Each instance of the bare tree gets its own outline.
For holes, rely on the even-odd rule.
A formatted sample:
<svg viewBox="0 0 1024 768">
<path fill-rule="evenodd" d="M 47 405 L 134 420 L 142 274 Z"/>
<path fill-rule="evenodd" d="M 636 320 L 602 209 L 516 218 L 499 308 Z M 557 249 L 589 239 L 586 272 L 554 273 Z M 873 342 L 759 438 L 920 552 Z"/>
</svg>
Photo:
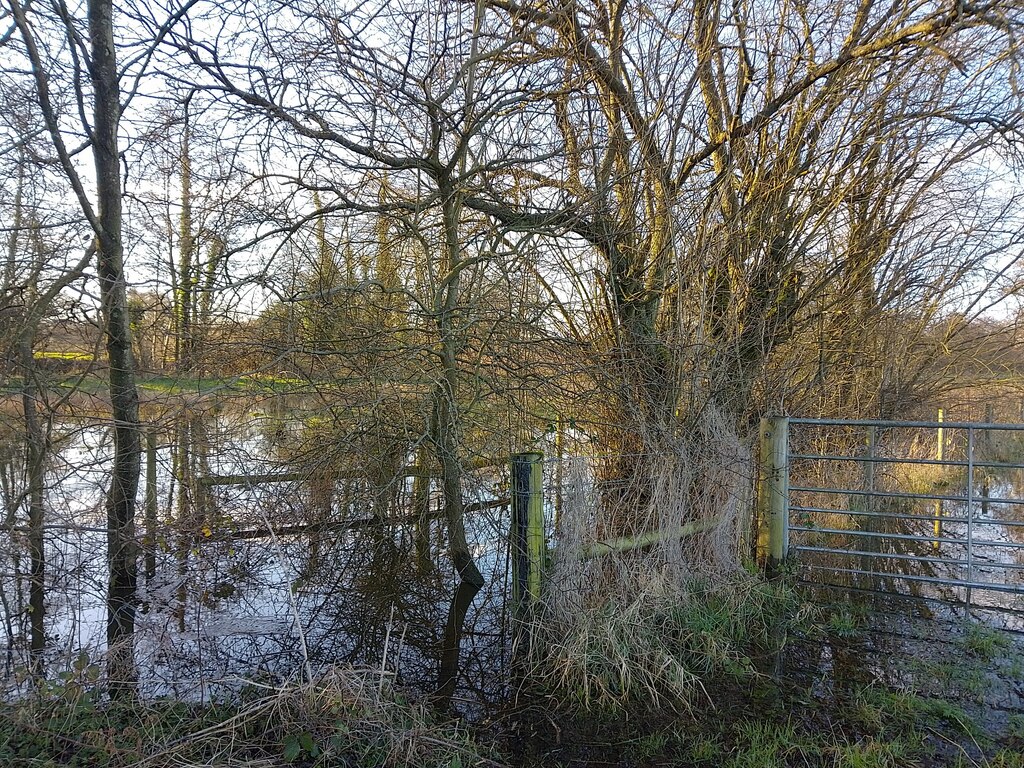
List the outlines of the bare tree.
<svg viewBox="0 0 1024 768">
<path fill-rule="evenodd" d="M 69 16 L 65 8 L 53 18 L 45 18 L 15 0 L 8 4 L 34 77 L 37 102 L 57 159 L 93 233 L 108 362 L 112 420 L 114 424 L 114 458 L 106 500 L 109 574 L 107 634 L 108 650 L 108 674 L 112 693 L 132 687 L 135 676 L 133 641 L 136 589 L 136 552 L 134 516 L 140 469 L 140 445 L 138 406 L 124 270 L 121 171 L 118 130 L 122 110 L 113 3 L 108 0 L 96 0 L 87 4 L 85 24 Z M 83 123 L 80 128 L 92 153 L 95 173 L 95 192 L 91 196 L 75 162 L 75 152 L 67 146 L 62 116 L 51 96 L 52 70 L 58 66 L 40 35 L 43 31 L 60 35 L 70 46 L 76 94 L 83 106 Z M 83 63 L 90 83 L 87 89 L 80 77 Z M 84 104 L 91 106 L 88 122 L 84 120 Z"/>
<path fill-rule="evenodd" d="M 758 411 L 771 402 L 765 372 L 816 314 L 850 300 L 877 317 L 897 306 L 932 317 L 955 301 L 947 286 L 976 271 L 1014 241 L 997 235 L 1017 209 L 1014 200 L 990 210 L 969 233 L 977 247 L 963 248 L 966 232 L 947 227 L 940 246 L 923 221 L 935 211 L 957 212 L 949 182 L 984 158 L 1014 158 L 1021 107 L 1003 83 L 1016 71 L 1016 9 L 1008 3 L 879 6 L 870 0 L 838 8 L 796 2 L 770 8 L 748 3 L 572 2 L 552 8 L 499 0 L 432 8 L 413 5 L 346 11 L 321 6 L 270 6 L 208 23 L 242 25 L 247 51 L 233 51 L 213 39 L 181 39 L 178 48 L 204 71 L 203 89 L 226 95 L 285 130 L 298 170 L 286 172 L 289 183 L 334 195 L 320 212 L 381 213 L 406 221 L 423 240 L 435 291 L 423 305 L 436 325 L 438 373 L 427 429 L 444 477 L 453 560 L 468 583 L 478 580 L 460 530 L 460 357 L 464 351 L 462 281 L 506 244 L 513 253 L 532 237 L 546 260 L 529 268 L 557 306 L 572 292 L 589 318 L 568 320 L 593 363 L 590 374 L 603 396 L 589 402 L 591 423 L 624 458 L 607 472 L 631 496 L 606 499 L 622 516 L 612 527 L 629 526 L 630 507 L 648 505 L 654 481 L 641 458 L 666 451 L 694 455 L 715 442 L 722 418 L 734 434 L 737 453 Z M 384 174 L 398 194 L 383 204 L 375 192 Z M 705 479 L 693 478 L 688 494 L 695 498 L 711 492 Z M 259 23 L 261 12 L 283 22 L 273 33 Z M 254 45 L 266 64 L 248 64 Z"/>
<path fill-rule="evenodd" d="M 460 580 L 449 614 L 445 668 L 449 669 L 467 609 L 484 582 L 468 542 L 464 518 L 465 471 L 471 463 L 467 434 L 473 425 L 470 417 L 490 395 L 478 360 L 489 358 L 490 349 L 476 347 L 476 338 L 488 339 L 494 321 L 481 295 L 492 278 L 517 271 L 504 260 L 515 255 L 493 218 L 467 207 L 467 199 L 487 173 L 514 166 L 516 152 L 535 154 L 533 148 L 491 143 L 494 135 L 514 137 L 530 117 L 510 108 L 525 97 L 524 83 L 509 74 L 502 61 L 509 43 L 488 28 L 483 7 L 377 4 L 350 9 L 300 3 L 283 8 L 270 4 L 261 10 L 284 20 L 281 37 L 251 16 L 209 20 L 209 25 L 240 23 L 252 32 L 245 44 L 255 46 L 266 65 L 250 67 L 250 50 L 231 50 L 212 39 L 180 38 L 178 48 L 205 74 L 195 82 L 210 93 L 228 96 L 250 116 L 269 118 L 275 134 L 286 132 L 271 168 L 296 193 L 317 194 L 318 206 L 312 218 L 339 216 L 351 220 L 350 236 L 363 222 L 374 234 L 378 266 L 356 281 L 304 294 L 322 322 L 325 299 L 331 299 L 345 316 L 370 293 L 379 305 L 407 302 L 416 327 L 413 345 L 425 369 L 417 378 L 428 386 L 414 410 L 419 420 L 410 447 L 428 446 L 439 475 L 449 554 Z M 322 232 L 317 261 L 319 272 L 335 280 L 349 271 L 324 252 Z M 416 278 L 398 281 L 392 255 L 401 251 L 410 257 L 403 266 Z M 380 328 L 400 345 L 403 331 Z"/>
<path fill-rule="evenodd" d="M 6 249 L 0 286 L 0 312 L 4 321 L 3 348 L 4 369 L 17 374 L 21 382 L 21 417 L 24 488 L 10 488 L 3 526 L 14 542 L 27 521 L 27 544 L 29 552 L 29 588 L 30 664 L 35 674 L 42 672 L 46 619 L 46 560 L 43 528 L 46 515 L 46 472 L 51 456 L 51 424 L 61 400 L 50 395 L 47 371 L 36 362 L 45 326 L 59 320 L 60 295 L 72 285 L 81 283 L 94 251 L 88 247 L 75 264 L 67 254 L 79 228 L 75 216 L 49 198 L 58 186 L 45 160 L 46 146 L 38 116 L 25 106 L 26 77 L 12 72 L 3 93 L 4 113 L 3 132 L 14 148 L 0 157 L 14 182 L 13 197 L 4 200 Z M 27 511 L 27 520 L 21 523 L 16 517 L 23 506 Z"/>
<path fill-rule="evenodd" d="M 884 9 L 871 2 L 831 10 L 797 2 L 770 9 L 742 3 L 570 3 L 551 10 L 500 0 L 487 6 L 507 18 L 517 37 L 531 44 L 522 66 L 535 69 L 539 59 L 563 74 L 564 88 L 551 94 L 552 119 L 538 124 L 539 142 L 560 134 L 565 166 L 532 168 L 534 207 L 478 198 L 472 202 L 508 222 L 531 228 L 546 221 L 569 228 L 596 248 L 604 266 L 595 290 L 605 293 L 611 342 L 624 378 L 616 387 L 629 428 L 657 447 L 678 428 L 677 414 L 698 412 L 708 396 L 734 418 L 744 419 L 763 363 L 790 337 L 803 307 L 836 283 L 866 285 L 908 276 L 916 253 L 906 242 L 924 209 L 941 201 L 933 191 L 980 156 L 1015 148 L 1020 106 L 996 73 L 1014 70 L 1013 9 L 1002 2 L 966 7 L 952 2 L 924 13 L 911 4 Z M 970 272 L 979 262 L 964 259 L 955 268 Z M 490 190 L 509 189 L 509 183 L 495 178 Z M 929 282 L 937 290 L 950 275 Z"/>
</svg>

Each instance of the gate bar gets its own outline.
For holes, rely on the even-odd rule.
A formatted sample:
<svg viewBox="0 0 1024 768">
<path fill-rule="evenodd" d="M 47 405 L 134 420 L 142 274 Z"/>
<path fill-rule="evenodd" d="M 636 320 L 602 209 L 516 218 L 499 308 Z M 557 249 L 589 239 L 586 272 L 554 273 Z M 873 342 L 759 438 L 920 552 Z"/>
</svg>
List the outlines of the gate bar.
<svg viewBox="0 0 1024 768">
<path fill-rule="evenodd" d="M 820 527 L 798 526 L 790 526 L 789 530 L 797 532 L 816 533 L 857 536 L 876 536 L 881 538 L 927 542 L 935 541 L 934 537 L 911 534 L 904 534 L 846 529 L 837 529 Z M 973 540 L 974 545 L 987 546 L 1015 549 L 1024 549 L 1024 543 L 988 540 Z M 967 545 L 971 542 L 968 538 L 955 538 L 943 537 L 938 540 L 943 543 Z"/>
<path fill-rule="evenodd" d="M 968 588 L 985 591 L 992 591 L 1024 595 L 1024 584 L 1014 586 L 987 582 L 976 582 L 970 583 L 959 580 L 949 580 L 933 577 L 896 573 L 886 573 L 883 577 L 888 578 L 937 584 L 945 586 Z M 843 573 L 853 575 L 879 576 L 878 572 L 868 572 L 856 569 L 840 568 L 834 568 L 823 566 L 805 565 L 803 569 L 835 573 Z M 1001 610 L 992 606 L 977 606 L 981 608 L 992 610 Z M 808 582 L 812 584 L 820 585 L 816 582 Z M 831 586 L 845 586 L 832 584 Z"/>
<path fill-rule="evenodd" d="M 824 419 L 793 417 L 788 417 L 789 424 L 820 426 L 839 426 L 893 428 L 909 428 L 936 429 L 940 428 L 965 430 L 979 426 L 977 422 L 923 421 L 846 420 Z M 983 427 L 987 430 L 1024 431 L 1024 424 L 1010 424 L 994 423 Z"/>
<path fill-rule="evenodd" d="M 835 494 L 865 496 L 869 495 L 884 498 L 929 499 L 958 502 L 968 502 L 971 498 L 967 496 L 957 496 L 934 494 L 919 494 L 895 492 L 874 491 L 842 488 L 829 488 L 794 486 L 789 486 L 790 492 L 801 492 Z M 1024 504 L 1024 499 L 999 499 L 999 503 L 1018 504 Z"/>
<path fill-rule="evenodd" d="M 966 559 L 956 558 L 944 558 L 932 556 L 903 554 L 899 553 L 871 552 L 856 550 L 812 546 L 808 545 L 795 545 L 791 547 L 791 551 L 812 552 L 853 556 L 862 556 L 874 558 L 888 558 L 948 565 L 962 565 L 966 563 Z M 1024 570 L 1024 565 L 1018 566 Z"/>
<path fill-rule="evenodd" d="M 861 516 L 876 517 L 897 520 L 915 520 L 932 522 L 935 516 L 931 515 L 900 514 L 833 508 L 809 507 L 791 505 L 789 509 L 793 512 L 801 512 L 825 514 L 834 514 L 852 516 Z M 945 517 L 944 521 L 966 523 L 967 517 Z M 1003 524 L 1003 521 L 977 521 L 989 524 Z M 1024 526 L 1023 522 L 1016 525 Z"/>
<path fill-rule="evenodd" d="M 934 465 L 964 467 L 968 466 L 967 460 L 959 460 L 918 459 L 889 457 L 856 457 L 848 455 L 828 454 L 794 454 L 789 454 L 790 459 L 859 462 L 864 462 L 921 465 Z M 975 461 L 974 467 L 1020 469 L 1021 465 L 1016 463 L 1000 462 L 983 462 Z"/>
<path fill-rule="evenodd" d="M 793 512 L 800 512 L 854 516 L 864 516 L 879 517 L 896 520 L 925 521 L 933 521 L 935 516 L 870 512 L 837 508 L 808 507 L 791 505 L 789 509 Z M 1024 522 L 1000 519 L 975 519 L 974 525 L 1001 526 L 1009 528 L 1024 528 Z M 967 523 L 967 517 L 946 516 L 942 519 L 947 522 L 958 523 Z M 988 499 L 993 504 L 1003 503 L 1003 499 Z"/>
</svg>

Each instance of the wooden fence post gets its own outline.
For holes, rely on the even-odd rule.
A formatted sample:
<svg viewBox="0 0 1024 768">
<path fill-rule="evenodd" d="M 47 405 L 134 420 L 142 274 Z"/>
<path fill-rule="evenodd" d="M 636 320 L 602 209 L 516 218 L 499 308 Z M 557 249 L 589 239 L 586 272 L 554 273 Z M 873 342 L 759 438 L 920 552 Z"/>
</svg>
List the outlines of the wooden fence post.
<svg viewBox="0 0 1024 768">
<path fill-rule="evenodd" d="M 543 454 L 539 452 L 526 452 L 513 455 L 511 460 L 512 498 L 512 564 L 513 602 L 519 610 L 525 608 L 540 598 L 541 576 L 545 547 L 543 468 Z"/>
<path fill-rule="evenodd" d="M 785 417 L 762 418 L 760 425 L 761 446 L 758 497 L 761 508 L 766 517 L 767 548 L 767 563 L 769 570 L 775 569 L 785 560 L 789 553 L 789 482 L 788 447 L 789 419 Z"/>
</svg>

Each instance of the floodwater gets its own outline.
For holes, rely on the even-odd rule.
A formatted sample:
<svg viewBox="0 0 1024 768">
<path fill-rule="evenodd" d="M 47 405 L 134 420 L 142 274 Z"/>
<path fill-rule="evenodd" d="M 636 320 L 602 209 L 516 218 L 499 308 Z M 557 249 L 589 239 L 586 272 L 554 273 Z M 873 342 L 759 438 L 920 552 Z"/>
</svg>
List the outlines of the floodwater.
<svg viewBox="0 0 1024 768">
<path fill-rule="evenodd" d="M 282 444 L 303 430 L 298 416 L 223 409 L 214 415 L 170 424 L 157 434 L 155 572 L 147 574 L 140 556 L 136 652 L 143 695 L 201 699 L 229 695 L 248 681 L 276 682 L 300 677 L 339 663 L 386 668 L 401 682 L 427 693 L 435 691 L 448 611 L 458 580 L 449 560 L 444 525 L 435 518 L 417 546 L 415 525 L 408 521 L 413 480 L 404 478 L 385 483 L 335 478 L 324 484 L 329 446 L 317 446 L 317 463 L 303 465 L 320 481 L 256 482 L 205 487 L 195 481 L 200 477 L 265 475 L 302 469 L 283 458 Z M 97 659 L 105 646 L 106 536 L 102 503 L 112 448 L 109 429 L 100 425 L 58 423 L 58 446 L 47 472 L 46 599 L 47 666 L 50 673 L 68 668 L 83 651 Z M 497 507 L 467 514 L 467 536 L 486 583 L 469 610 L 461 641 L 460 667 L 453 704 L 468 712 L 500 697 L 509 655 L 506 603 L 508 508 Z M 20 532 L 0 534 L 0 594 L 4 619 L 0 647 L 5 682 L 13 687 L 27 663 L 28 560 Z M 353 528 L 322 526 L 318 532 L 266 535 L 270 528 L 368 519 L 387 497 L 386 517 L 404 521 Z M 494 500 L 505 481 L 499 469 L 467 476 L 464 495 L 466 504 Z M 19 492 L 19 450 L 4 454 L 4 502 L 16 506 Z M 139 492 L 137 535 L 141 545 L 144 529 L 144 480 Z M 431 510 L 440 509 L 436 480 L 431 487 Z M 182 466 L 191 466 L 193 479 L 183 484 Z"/>
<path fill-rule="evenodd" d="M 1024 470 L 1011 465 L 1024 463 L 1018 436 L 994 426 L 995 440 L 979 437 L 973 460 L 1001 465 L 974 467 L 969 479 L 965 435 L 947 467 L 930 462 L 932 457 L 896 440 L 878 449 L 879 462 L 873 465 L 855 458 L 794 461 L 791 525 L 805 529 L 794 531 L 791 542 L 809 599 L 831 611 L 826 632 L 794 635 L 779 666 L 780 674 L 805 685 L 815 699 L 838 700 L 860 687 L 875 685 L 956 704 L 992 738 L 998 738 L 1024 709 L 1024 536 Z M 950 762 L 962 752 L 981 761 L 978 744 L 966 736 L 963 743 L 950 742 Z M 913 494 L 970 499 L 965 501 L 913 498 Z M 807 453 L 836 454 L 840 451 L 810 449 Z M 864 491 L 881 491 L 873 499 Z"/>
</svg>

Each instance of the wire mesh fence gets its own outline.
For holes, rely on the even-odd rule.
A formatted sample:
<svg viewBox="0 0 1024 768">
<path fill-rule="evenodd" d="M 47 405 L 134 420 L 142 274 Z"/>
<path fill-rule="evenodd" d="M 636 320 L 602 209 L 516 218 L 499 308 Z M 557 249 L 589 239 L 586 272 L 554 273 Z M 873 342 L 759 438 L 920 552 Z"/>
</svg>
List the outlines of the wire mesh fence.
<svg viewBox="0 0 1024 768">
<path fill-rule="evenodd" d="M 411 446 L 380 470 L 382 460 L 339 461 L 322 440 L 299 461 L 285 448 L 302 426 L 281 413 L 223 410 L 154 427 L 148 487 L 141 490 L 136 536 L 140 572 L 135 647 L 141 693 L 199 699 L 231 694 L 252 680 L 302 679 L 337 664 L 375 665 L 425 693 L 437 689 L 442 651 L 449 644 L 458 574 L 452 560 L 442 481 L 419 464 L 419 446 Z M 1024 590 L 1023 431 L 1003 425 L 944 424 L 943 458 L 937 459 L 936 426 L 796 421 L 789 446 L 791 543 L 805 578 L 814 582 L 965 600 L 977 607 L 1020 609 Z M 532 617 L 540 616 L 549 639 L 591 641 L 599 619 L 637 624 L 741 573 L 755 540 L 756 455 L 723 421 L 711 414 L 669 451 L 602 454 L 543 444 L 543 581 Z M 52 672 L 72 670 L 105 653 L 107 570 L 103 497 L 111 454 L 110 429 L 105 423 L 67 420 L 51 425 L 51 449 L 44 473 L 45 645 L 41 662 Z M 465 463 L 460 497 L 467 543 L 485 584 L 473 600 L 460 631 L 457 697 L 467 705 L 501 697 L 511 682 L 517 623 L 523 616 L 512 610 L 514 543 L 509 456 Z M 4 681 L 12 691 L 22 687 L 32 661 L 31 571 L 25 510 L 29 468 L 13 427 L 0 454 L 0 485 L 7 523 L 0 531 L 0 606 Z"/>
<path fill-rule="evenodd" d="M 134 650 L 143 695 L 201 699 L 230 694 L 249 681 L 299 678 L 339 663 L 384 667 L 404 682 L 429 692 L 438 685 L 438 658 L 450 637 L 453 597 L 459 578 L 451 557 L 442 483 L 435 470 L 423 467 L 421 445 L 371 455 L 330 444 L 330 429 L 275 406 L 226 408 L 153 419 L 135 534 L 139 575 Z M 750 451 L 730 430 L 710 417 L 673 450 L 650 453 L 569 455 L 550 444 L 543 465 L 543 610 L 551 627 L 644 595 L 681 596 L 688 584 L 736 569 L 740 555 L 737 544 L 752 496 L 753 466 Z M 40 658 L 30 654 L 32 564 L 27 553 L 26 491 L 29 471 L 16 418 L 10 420 L 0 464 L 7 524 L 0 532 L 0 599 L 4 681 L 11 690 L 20 689 L 33 662 L 54 675 L 100 658 L 106 650 L 107 561 L 104 498 L 112 453 L 110 424 L 73 418 L 53 422 L 44 479 L 45 644 Z M 468 545 L 484 581 L 462 626 L 458 695 L 471 700 L 492 697 L 509 684 L 513 637 L 509 456 L 464 462 L 460 500 Z"/>
</svg>

